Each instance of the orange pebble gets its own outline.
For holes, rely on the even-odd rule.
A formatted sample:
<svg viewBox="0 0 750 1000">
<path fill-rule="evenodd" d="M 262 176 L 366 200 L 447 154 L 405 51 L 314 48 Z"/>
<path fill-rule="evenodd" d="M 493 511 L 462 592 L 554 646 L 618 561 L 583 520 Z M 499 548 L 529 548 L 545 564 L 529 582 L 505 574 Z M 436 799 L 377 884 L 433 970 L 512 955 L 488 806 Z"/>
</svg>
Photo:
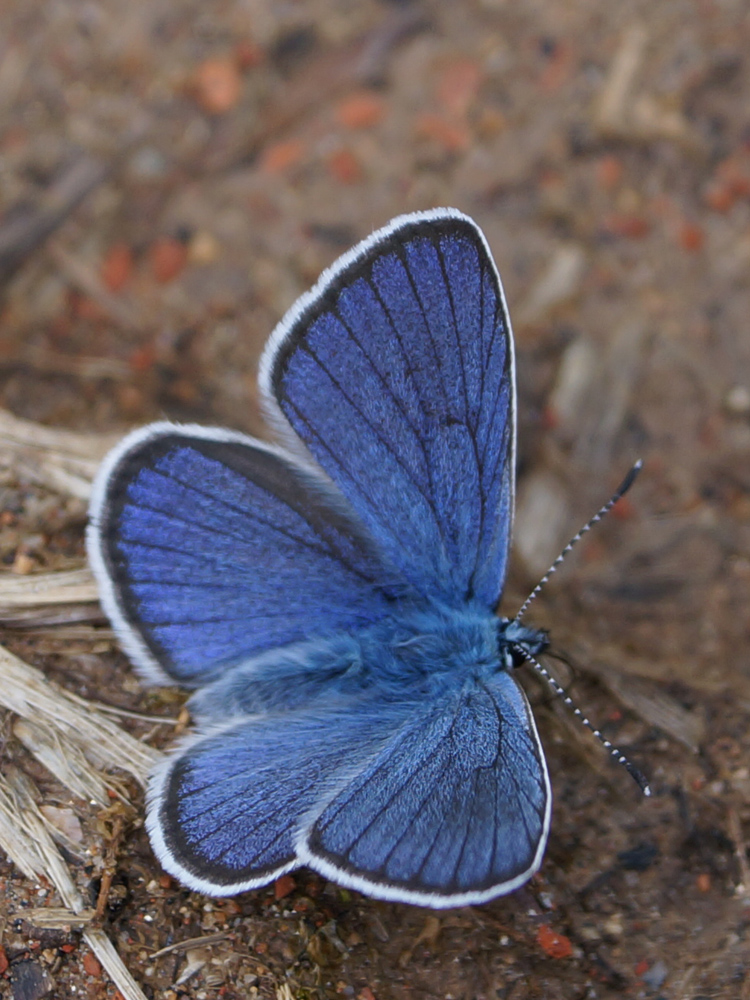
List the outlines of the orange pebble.
<svg viewBox="0 0 750 1000">
<path fill-rule="evenodd" d="M 541 925 L 538 929 L 536 938 L 537 942 L 545 953 L 551 958 L 560 959 L 566 958 L 571 956 L 573 952 L 572 944 L 569 938 L 552 930 L 548 925 Z"/>
<path fill-rule="evenodd" d="M 629 498 L 625 497 L 621 497 L 615 504 L 611 511 L 613 518 L 625 521 L 634 517 L 636 510 Z"/>
<path fill-rule="evenodd" d="M 596 179 L 599 185 L 606 190 L 612 190 L 620 183 L 623 172 L 623 166 L 621 160 L 613 155 L 604 155 L 598 162 L 596 166 Z"/>
<path fill-rule="evenodd" d="M 204 110 L 212 114 L 223 114 L 235 106 L 241 96 L 242 80 L 236 61 L 230 58 L 219 57 L 206 59 L 197 69 L 194 79 L 194 88 L 196 99 Z"/>
<path fill-rule="evenodd" d="M 547 405 L 542 412 L 540 422 L 541 427 L 546 430 L 554 430 L 560 426 L 560 417 L 558 412 L 554 406 Z"/>
<path fill-rule="evenodd" d="M 131 248 L 126 243 L 116 243 L 110 247 L 102 263 L 100 273 L 101 279 L 106 288 L 112 292 L 119 292 L 129 282 L 133 268 L 133 256 Z"/>
<path fill-rule="evenodd" d="M 269 174 L 278 174 L 297 164 L 303 156 L 305 147 L 302 141 L 298 139 L 291 139 L 276 143 L 267 147 L 263 152 L 260 158 L 260 168 Z"/>
<path fill-rule="evenodd" d="M 347 149 L 340 149 L 331 155 L 327 161 L 329 170 L 333 175 L 335 179 L 345 184 L 352 184 L 362 179 L 362 171 L 360 163 L 353 153 Z"/>
<path fill-rule="evenodd" d="M 173 280 L 183 269 L 187 261 L 188 251 L 184 243 L 171 237 L 160 237 L 152 244 L 149 255 L 152 273 L 157 282 L 165 284 Z"/>
<path fill-rule="evenodd" d="M 239 69 L 245 71 L 258 65 L 263 61 L 264 55 L 263 50 L 256 44 L 248 40 L 241 40 L 236 45 L 234 51 L 234 56 Z"/>
<path fill-rule="evenodd" d="M 100 978 L 102 974 L 102 968 L 100 963 L 96 957 L 90 952 L 87 952 L 83 955 L 82 962 L 83 967 L 86 974 L 96 978 Z"/>
<path fill-rule="evenodd" d="M 297 887 L 294 879 L 290 874 L 285 874 L 277 878 L 274 884 L 274 892 L 276 900 L 280 900 L 290 894 Z"/>
<path fill-rule="evenodd" d="M 541 90 L 549 92 L 556 91 L 565 81 L 568 76 L 573 65 L 573 49 L 563 42 L 558 42 L 555 47 L 539 80 L 539 86 Z"/>
<path fill-rule="evenodd" d="M 449 116 L 463 118 L 477 96 L 481 80 L 480 68 L 475 60 L 461 59 L 451 63 L 445 68 L 440 76 L 437 91 L 437 99 Z"/>
<path fill-rule="evenodd" d="M 703 893 L 708 893 L 711 888 L 711 876 L 707 873 L 700 873 L 696 879 L 696 886 L 698 890 Z"/>
<path fill-rule="evenodd" d="M 707 206 L 713 210 L 722 213 L 726 213 L 734 205 L 736 198 L 731 186 L 720 181 L 712 181 L 704 191 L 703 198 Z"/>
<path fill-rule="evenodd" d="M 342 100 L 337 107 L 336 116 L 340 124 L 351 129 L 358 129 L 371 128 L 381 120 L 385 111 L 384 103 L 381 97 L 369 91 L 360 91 Z"/>
<path fill-rule="evenodd" d="M 459 152 L 464 150 L 470 145 L 471 139 L 469 131 L 465 126 L 458 123 L 448 121 L 438 115 L 429 113 L 421 115 L 417 121 L 417 132 L 422 137 L 432 139 L 445 148 L 446 152 Z"/>
<path fill-rule="evenodd" d="M 108 315 L 97 301 L 84 293 L 76 293 L 74 292 L 70 300 L 73 313 L 79 319 L 91 322 L 100 322 L 108 318 Z"/>
<path fill-rule="evenodd" d="M 156 359 L 156 351 L 154 345 L 150 343 L 135 349 L 130 356 L 129 363 L 134 372 L 143 374 L 152 368 Z"/>
<path fill-rule="evenodd" d="M 733 155 L 724 160 L 717 168 L 716 176 L 728 186 L 736 197 L 747 197 L 750 193 L 750 175 L 747 164 L 738 157 Z"/>
<path fill-rule="evenodd" d="M 681 225 L 678 235 L 679 244 L 685 250 L 689 252 L 697 252 L 701 250 L 705 241 L 705 236 L 704 232 L 697 224 L 686 222 Z"/>
<path fill-rule="evenodd" d="M 638 239 L 643 238 L 649 233 L 650 227 L 646 219 L 639 215 L 628 213 L 613 213 L 606 218 L 604 224 L 605 229 L 614 235 L 632 239 Z"/>
</svg>

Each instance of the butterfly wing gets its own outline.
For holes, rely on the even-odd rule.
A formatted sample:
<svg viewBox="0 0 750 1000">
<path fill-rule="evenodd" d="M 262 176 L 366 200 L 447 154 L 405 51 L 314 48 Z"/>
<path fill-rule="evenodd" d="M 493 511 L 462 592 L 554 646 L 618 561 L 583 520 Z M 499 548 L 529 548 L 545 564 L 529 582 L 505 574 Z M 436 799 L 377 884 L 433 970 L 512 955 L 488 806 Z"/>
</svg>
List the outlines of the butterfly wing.
<svg viewBox="0 0 750 1000">
<path fill-rule="evenodd" d="M 212 894 L 229 894 L 260 886 L 303 862 L 339 883 L 381 898 L 436 907 L 476 904 L 514 889 L 531 876 L 541 862 L 549 824 L 550 794 L 546 768 L 527 703 L 513 679 L 502 673 L 491 686 L 467 685 L 438 704 L 393 706 L 357 703 L 317 712 L 304 711 L 244 720 L 194 741 L 157 773 L 152 786 L 148 824 L 153 846 L 164 867 L 194 889 Z"/>
<path fill-rule="evenodd" d="M 506 673 L 500 673 L 488 684 L 469 683 L 445 704 L 419 714 L 393 738 L 373 760 L 329 802 L 301 837 L 297 850 L 302 861 L 340 884 L 347 885 L 377 897 L 435 907 L 476 904 L 514 890 L 529 879 L 541 863 L 549 828 L 551 796 L 545 760 L 528 703 L 517 683 Z"/>
<path fill-rule="evenodd" d="M 108 457 L 95 483 L 87 542 L 91 563 L 99 582 L 103 604 L 130 655 L 146 675 L 154 679 L 171 678 L 189 686 L 202 685 L 264 650 L 321 634 L 365 626 L 385 616 L 398 589 L 373 554 L 371 544 L 345 509 L 345 503 L 330 484 L 282 451 L 249 437 L 217 429 L 156 423 L 130 436 Z"/>
<path fill-rule="evenodd" d="M 398 218 L 353 249 L 323 274 L 317 286 L 297 303 L 275 331 L 261 361 L 261 385 L 269 414 L 291 449 L 307 448 L 339 487 L 388 560 L 397 566 L 419 593 L 456 605 L 475 600 L 487 608 L 496 604 L 504 579 L 509 546 L 514 484 L 514 368 L 512 336 L 500 280 L 483 235 L 473 221 L 454 210 L 442 209 Z"/>
<path fill-rule="evenodd" d="M 155 773 L 150 787 L 148 825 L 152 845 L 164 868 L 193 889 L 213 895 L 230 895 L 263 885 L 299 864 L 295 843 L 305 814 L 335 789 L 348 773 L 358 773 L 404 720 L 400 711 L 391 714 L 375 709 L 372 714 L 330 709 L 317 712 L 303 711 L 246 718 L 192 740 Z"/>
</svg>

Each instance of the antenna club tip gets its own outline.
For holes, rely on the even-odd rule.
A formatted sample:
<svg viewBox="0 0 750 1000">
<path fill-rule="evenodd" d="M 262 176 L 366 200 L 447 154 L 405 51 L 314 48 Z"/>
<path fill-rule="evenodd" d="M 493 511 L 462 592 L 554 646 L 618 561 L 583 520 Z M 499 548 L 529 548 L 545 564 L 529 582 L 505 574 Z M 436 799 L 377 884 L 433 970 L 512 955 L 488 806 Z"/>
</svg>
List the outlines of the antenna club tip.
<svg viewBox="0 0 750 1000">
<path fill-rule="evenodd" d="M 611 505 L 622 497 L 630 489 L 643 467 L 643 460 L 638 459 L 631 468 L 623 481 L 615 493 L 610 504 Z"/>
</svg>

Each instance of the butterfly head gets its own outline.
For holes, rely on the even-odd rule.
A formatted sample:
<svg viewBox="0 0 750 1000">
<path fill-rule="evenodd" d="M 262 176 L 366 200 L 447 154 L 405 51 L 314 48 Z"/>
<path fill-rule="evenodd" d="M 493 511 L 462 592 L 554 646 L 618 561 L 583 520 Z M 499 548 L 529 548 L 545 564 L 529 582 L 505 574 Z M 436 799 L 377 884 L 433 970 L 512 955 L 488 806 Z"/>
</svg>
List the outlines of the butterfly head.
<svg viewBox="0 0 750 1000">
<path fill-rule="evenodd" d="M 500 618 L 499 622 L 498 637 L 498 648 L 500 659 L 505 669 L 509 670 L 520 666 L 530 658 L 536 657 L 545 651 L 549 644 L 548 633 L 544 630 L 531 628 L 522 624 L 518 619 L 508 619 Z"/>
</svg>

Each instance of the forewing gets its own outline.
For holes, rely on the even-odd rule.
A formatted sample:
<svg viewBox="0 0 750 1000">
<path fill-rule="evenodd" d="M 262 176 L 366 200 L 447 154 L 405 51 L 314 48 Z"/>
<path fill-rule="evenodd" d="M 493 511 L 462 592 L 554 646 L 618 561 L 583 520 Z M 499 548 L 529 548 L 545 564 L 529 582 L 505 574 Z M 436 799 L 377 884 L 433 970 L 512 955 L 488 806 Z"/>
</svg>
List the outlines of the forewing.
<svg viewBox="0 0 750 1000">
<path fill-rule="evenodd" d="M 403 721 L 402 714 L 375 710 L 371 717 L 357 709 L 296 712 L 244 719 L 192 741 L 171 758 L 153 777 L 149 798 L 148 830 L 156 853 L 166 870 L 195 890 L 214 895 L 228 895 L 260 886 L 299 864 L 295 846 L 305 815 L 331 796 L 348 776 L 359 772 Z"/>
<path fill-rule="evenodd" d="M 347 786 L 342 789 L 312 822 L 297 848 L 301 860 L 335 881 L 378 897 L 434 907 L 446 907 L 479 903 L 511 891 L 526 881 L 539 868 L 547 838 L 551 799 L 545 761 L 527 701 L 517 684 L 507 673 L 499 673 L 489 685 L 470 682 L 442 705 L 420 711 Z"/>
<path fill-rule="evenodd" d="M 158 424 L 132 434 L 108 457 L 95 483 L 88 536 L 89 557 L 100 585 L 103 604 L 130 655 L 147 675 L 161 679 L 167 676 L 190 686 L 206 684 L 230 668 L 269 648 L 369 624 L 385 615 L 399 587 L 378 562 L 364 533 L 347 512 L 345 502 L 323 476 L 307 470 L 286 453 L 249 437 L 218 429 Z"/>
<path fill-rule="evenodd" d="M 496 604 L 505 574 L 512 516 L 514 477 L 514 369 L 512 336 L 499 277 L 481 230 L 468 218 L 453 210 L 442 209 L 398 218 L 353 249 L 323 274 L 317 286 L 297 303 L 273 334 L 261 363 L 261 384 L 271 416 L 293 449 L 304 444 L 339 487 L 383 552 L 421 594 L 457 604 L 475 600 L 488 607 Z"/>
</svg>

